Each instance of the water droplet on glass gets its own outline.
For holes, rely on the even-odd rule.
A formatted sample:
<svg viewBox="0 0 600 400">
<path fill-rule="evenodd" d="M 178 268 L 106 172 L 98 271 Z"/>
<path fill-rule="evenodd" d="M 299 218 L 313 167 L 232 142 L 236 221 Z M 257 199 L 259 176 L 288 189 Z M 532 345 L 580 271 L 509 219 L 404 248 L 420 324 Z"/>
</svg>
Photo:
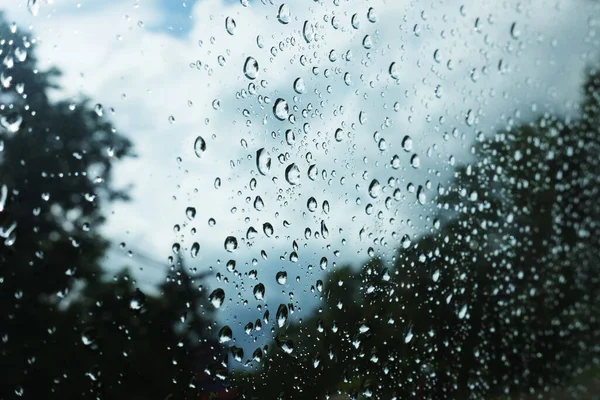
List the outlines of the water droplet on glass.
<svg viewBox="0 0 600 400">
<path fill-rule="evenodd" d="M 237 250 L 238 246 L 238 243 L 236 238 L 232 236 L 228 236 L 225 240 L 224 245 L 225 250 L 229 252 L 233 252 Z"/>
<path fill-rule="evenodd" d="M 512 23 L 510 30 L 511 37 L 514 39 L 518 39 L 519 38 L 521 33 L 518 27 L 516 22 Z"/>
<path fill-rule="evenodd" d="M 423 205 L 426 203 L 426 194 L 425 189 L 423 186 L 419 186 L 417 192 L 417 199 L 420 204 Z"/>
<path fill-rule="evenodd" d="M 204 139 L 200 136 L 198 136 L 195 140 L 194 145 L 194 149 L 195 153 L 198 158 L 201 158 L 206 150 L 206 143 Z"/>
<path fill-rule="evenodd" d="M 91 345 L 95 342 L 97 337 L 97 333 L 96 329 L 92 327 L 88 327 L 83 330 L 81 338 L 83 344 L 87 346 Z"/>
<path fill-rule="evenodd" d="M 300 171 L 298 167 L 295 163 L 292 163 L 286 168 L 285 173 L 285 177 L 287 182 L 292 185 L 296 185 L 299 184 L 300 180 Z"/>
<path fill-rule="evenodd" d="M 440 275 L 440 271 L 438 270 L 434 271 L 434 272 L 432 276 L 432 280 L 435 282 L 437 282 L 439 279 Z"/>
<path fill-rule="evenodd" d="M 392 168 L 397 169 L 400 167 L 401 163 L 400 157 L 398 155 L 394 155 L 392 158 L 391 163 Z"/>
<path fill-rule="evenodd" d="M 276 315 L 276 320 L 278 327 L 282 327 L 286 324 L 288 317 L 288 307 L 284 304 L 280 304 L 277 310 Z"/>
<path fill-rule="evenodd" d="M 264 299 L 265 292 L 265 288 L 264 284 L 260 283 L 254 287 L 253 292 L 254 296 L 256 300 L 260 300 Z"/>
<path fill-rule="evenodd" d="M 405 344 L 407 344 L 411 341 L 413 337 L 412 328 L 409 328 L 409 329 L 406 335 L 404 340 Z"/>
<path fill-rule="evenodd" d="M 401 240 L 401 245 L 403 249 L 408 249 L 411 245 L 411 239 L 409 235 L 408 234 L 404 234 Z"/>
<path fill-rule="evenodd" d="M 320 267 L 322 270 L 326 270 L 328 265 L 328 261 L 326 257 L 322 257 L 320 261 Z"/>
<path fill-rule="evenodd" d="M 226 325 L 221 328 L 221 329 L 218 334 L 218 339 L 220 343 L 225 343 L 231 341 L 233 337 L 233 333 L 231 328 Z"/>
<path fill-rule="evenodd" d="M 271 162 L 272 162 L 270 154 L 263 148 L 262 148 L 257 151 L 256 158 L 257 168 L 260 174 L 262 175 L 266 175 L 269 173 L 271 166 Z"/>
<path fill-rule="evenodd" d="M 273 235 L 274 231 L 273 225 L 267 222 L 263 224 L 263 230 L 264 234 L 268 237 L 270 237 Z"/>
<path fill-rule="evenodd" d="M 287 272 L 283 271 L 279 271 L 276 275 L 276 279 L 277 283 L 281 285 L 285 285 L 287 281 Z"/>
<path fill-rule="evenodd" d="M 196 215 L 196 209 L 193 207 L 187 207 L 186 210 L 186 216 L 190 221 L 194 219 Z"/>
<path fill-rule="evenodd" d="M 420 167 L 420 160 L 417 154 L 413 154 L 411 157 L 410 162 L 412 167 L 416 169 Z"/>
<path fill-rule="evenodd" d="M 315 164 L 313 164 L 309 166 L 307 173 L 308 177 L 313 181 L 316 180 L 316 179 L 318 175 L 318 170 Z"/>
<path fill-rule="evenodd" d="M 294 82 L 293 86 L 295 91 L 299 94 L 303 94 L 304 93 L 306 89 L 304 81 L 301 77 L 298 77 Z"/>
<path fill-rule="evenodd" d="M 317 210 L 318 206 L 318 204 L 315 198 L 314 197 L 310 197 L 307 202 L 307 207 L 309 211 L 313 212 Z"/>
<path fill-rule="evenodd" d="M 378 18 L 374 8 L 372 7 L 371 6 L 368 10 L 367 15 L 369 22 L 374 23 L 378 21 Z"/>
<path fill-rule="evenodd" d="M 27 7 L 29 11 L 33 16 L 37 16 L 39 12 L 39 8 L 40 0 L 28 0 L 27 3 Z"/>
<path fill-rule="evenodd" d="M 399 69 L 396 63 L 397 62 L 392 62 L 389 67 L 389 74 L 393 79 L 398 80 L 399 78 Z"/>
<path fill-rule="evenodd" d="M 466 316 L 467 310 L 467 304 L 463 305 L 458 314 L 458 318 L 461 319 L 462 319 Z"/>
<path fill-rule="evenodd" d="M 359 29 L 360 25 L 360 23 L 359 19 L 358 14 L 353 14 L 353 16 L 351 18 L 351 23 L 353 28 L 355 29 Z"/>
<path fill-rule="evenodd" d="M 377 179 L 373 179 L 368 188 L 369 194 L 372 198 L 377 198 L 379 195 L 381 191 L 381 186 Z"/>
<path fill-rule="evenodd" d="M 236 23 L 234 19 L 230 17 L 227 17 L 225 21 L 225 26 L 227 31 L 230 35 L 234 35 L 236 28 Z"/>
<path fill-rule="evenodd" d="M 413 146 L 413 142 L 411 137 L 407 135 L 403 138 L 401 145 L 402 143 L 402 147 L 406 152 L 410 152 L 412 150 Z"/>
<path fill-rule="evenodd" d="M 209 300 L 215 308 L 220 308 L 224 302 L 225 298 L 225 293 L 223 289 L 219 288 L 216 288 L 209 296 Z"/>
<path fill-rule="evenodd" d="M 373 45 L 373 43 L 372 39 L 370 35 L 366 35 L 363 39 L 363 40 L 362 44 L 365 49 L 371 49 Z"/>
<path fill-rule="evenodd" d="M 309 43 L 314 39 L 314 28 L 313 24 L 309 23 L 309 21 L 305 21 L 303 27 L 303 36 L 306 42 Z"/>
<path fill-rule="evenodd" d="M 278 12 L 277 17 L 280 23 L 284 24 L 288 24 L 290 21 L 291 15 L 289 7 L 285 4 L 282 4 L 279 8 Z"/>
<path fill-rule="evenodd" d="M 103 116 L 103 106 L 99 103 L 95 105 L 94 108 L 95 113 L 100 117 Z"/>
<path fill-rule="evenodd" d="M 289 107 L 287 103 L 284 99 L 280 98 L 278 98 L 275 102 L 274 106 L 273 107 L 273 112 L 275 116 L 278 120 L 282 121 L 287 119 L 289 114 Z"/>
<path fill-rule="evenodd" d="M 144 293 L 140 290 L 136 288 L 130 301 L 129 307 L 133 310 L 140 310 L 143 306 L 146 300 L 146 297 Z"/>
<path fill-rule="evenodd" d="M 259 71 L 259 67 L 258 63 L 256 59 L 250 56 L 248 56 L 244 64 L 243 71 L 246 77 L 249 79 L 253 80 L 257 78 Z"/>
<path fill-rule="evenodd" d="M 0 119 L 0 125 L 4 128 L 10 133 L 15 133 L 19 130 L 23 120 L 22 116 L 19 114 L 14 112 L 7 115 L 2 116 Z"/>
<path fill-rule="evenodd" d="M 200 246 L 198 242 L 194 242 L 191 247 L 190 252 L 191 257 L 193 258 L 197 257 L 198 254 L 200 249 Z"/>
</svg>

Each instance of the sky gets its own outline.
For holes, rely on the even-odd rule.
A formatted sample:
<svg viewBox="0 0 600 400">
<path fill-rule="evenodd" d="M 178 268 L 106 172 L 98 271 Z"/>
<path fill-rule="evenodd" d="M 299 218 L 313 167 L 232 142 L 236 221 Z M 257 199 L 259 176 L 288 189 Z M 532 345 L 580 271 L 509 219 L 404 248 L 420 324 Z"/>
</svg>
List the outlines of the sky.
<svg viewBox="0 0 600 400">
<path fill-rule="evenodd" d="M 107 113 L 119 131 L 132 139 L 138 158 L 115 163 L 115 183 L 120 186 L 133 185 L 131 202 L 110 204 L 107 224 L 100 230 L 115 242 L 104 264 L 109 272 L 129 265 L 141 287 L 149 288 L 164 278 L 164 269 L 174 243 L 179 243 L 188 267 L 214 272 L 207 290 L 222 286 L 227 296 L 218 318 L 237 328 L 260 317 L 267 304 L 273 314 L 280 302 L 298 303 L 298 319 L 319 302 L 309 289 L 322 276 L 321 259 L 327 258 L 327 271 L 344 264 L 358 265 L 366 260 L 368 247 L 388 261 L 402 241 L 432 230 L 437 186 L 448 186 L 454 166 L 472 161 L 469 150 L 478 134 L 488 136 L 546 112 L 574 116 L 584 69 L 598 60 L 600 15 L 598 2 L 585 0 L 569 1 L 453 1 L 355 0 L 289 1 L 284 4 L 278 1 L 200 0 L 177 1 L 157 0 L 38 0 L 39 10 L 35 16 L 28 10 L 27 1 L 0 0 L 0 8 L 19 29 L 36 37 L 41 70 L 56 65 L 63 72 L 56 98 L 89 98 L 115 113 Z M 269 170 L 257 168 L 257 152 L 263 148 L 272 162 Z M 273 110 L 279 98 L 288 103 L 287 119 L 279 120 Z M 257 61 L 258 69 L 251 80 L 243 70 L 249 56 Z M 256 301 L 251 290 L 259 282 L 266 284 L 266 299 Z M 274 279 L 277 271 L 288 272 L 288 283 L 281 287 Z M 229 253 L 224 246 L 227 237 L 237 238 L 237 250 Z M 195 142 L 200 135 L 206 146 L 200 157 L 196 155 Z M 201 246 L 196 258 L 188 256 L 195 241 Z M 227 271 L 226 262 L 235 259 L 237 273 Z M 274 227 L 271 236 L 264 233 L 266 222 Z M 253 238 L 246 238 L 250 226 L 257 230 Z M 304 90 L 294 90 L 298 79 L 302 79 Z M 248 278 L 249 270 L 257 270 L 257 279 Z M 185 210 L 195 208 L 193 220 Z M 297 252 L 297 262 L 290 261 L 292 252 Z"/>
</svg>

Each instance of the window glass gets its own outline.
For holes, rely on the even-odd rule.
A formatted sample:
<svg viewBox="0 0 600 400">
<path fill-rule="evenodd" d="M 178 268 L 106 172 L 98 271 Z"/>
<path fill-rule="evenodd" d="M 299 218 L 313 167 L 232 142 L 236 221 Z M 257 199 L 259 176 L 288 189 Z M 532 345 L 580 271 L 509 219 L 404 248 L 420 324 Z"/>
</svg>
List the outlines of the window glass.
<svg viewBox="0 0 600 400">
<path fill-rule="evenodd" d="M 551 1 L 496 1 L 286 0 L 124 0 L 0 0 L 0 398 L 42 399 L 592 399 L 600 395 L 600 202 L 600 3 L 593 0 Z"/>
</svg>

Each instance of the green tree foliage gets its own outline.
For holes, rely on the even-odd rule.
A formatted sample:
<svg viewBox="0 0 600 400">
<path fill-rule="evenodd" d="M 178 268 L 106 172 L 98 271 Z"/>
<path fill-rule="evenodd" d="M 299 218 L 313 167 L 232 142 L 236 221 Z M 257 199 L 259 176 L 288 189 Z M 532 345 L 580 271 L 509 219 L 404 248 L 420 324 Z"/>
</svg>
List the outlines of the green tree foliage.
<svg viewBox="0 0 600 400">
<path fill-rule="evenodd" d="M 294 351 L 289 355 L 273 343 L 256 372 L 238 373 L 236 380 L 249 398 L 315 399 L 344 394 L 362 398 L 515 398 L 525 395 L 546 396 L 545 392 L 567 384 L 571 378 L 598 364 L 600 325 L 597 297 L 600 293 L 598 270 L 600 258 L 600 207 L 598 201 L 600 186 L 600 72 L 590 70 L 583 86 L 583 100 L 576 111 L 577 119 L 545 114 L 530 123 L 511 127 L 487 137 L 480 135 L 473 149 L 474 161 L 457 169 L 450 186 L 438 189 L 438 214 L 428 233 L 398 250 L 388 271 L 383 262 L 375 258 L 357 271 L 350 267 L 340 268 L 326 276 L 320 312 L 299 324 L 277 330 L 276 335 L 294 343 Z"/>
<path fill-rule="evenodd" d="M 219 353 L 218 343 L 206 339 L 209 327 L 205 293 L 200 290 L 202 276 L 192 276 L 179 259 L 173 260 L 158 294 L 142 293 L 124 270 L 110 281 L 103 279 L 101 265 L 110 241 L 98 234 L 104 221 L 103 206 L 113 200 L 127 200 L 126 191 L 115 188 L 111 180 L 114 162 L 133 155 L 131 143 L 112 126 L 106 112 L 86 99 L 74 102 L 51 101 L 49 93 L 57 88 L 58 70 L 37 71 L 33 42 L 16 27 L 4 23 L 0 14 L 0 48 L 3 61 L 0 77 L 0 206 L 0 310 L 0 398 L 57 399 L 89 398 L 124 399 L 207 398 L 210 391 L 223 391 L 223 386 L 214 385 L 215 377 L 204 373 Z"/>
</svg>

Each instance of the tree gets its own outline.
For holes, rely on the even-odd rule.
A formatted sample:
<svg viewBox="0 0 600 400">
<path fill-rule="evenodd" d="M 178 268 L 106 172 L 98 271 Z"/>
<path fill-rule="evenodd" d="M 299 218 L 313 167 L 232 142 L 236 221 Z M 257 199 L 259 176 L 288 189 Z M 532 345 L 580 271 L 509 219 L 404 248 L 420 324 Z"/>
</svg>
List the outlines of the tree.
<svg viewBox="0 0 600 400">
<path fill-rule="evenodd" d="M 210 328 L 206 293 L 199 291 L 204 276 L 191 276 L 179 258 L 165 264 L 166 279 L 156 294 L 142 292 L 124 269 L 110 281 L 105 280 L 101 264 L 110 242 L 97 232 L 104 221 L 103 206 L 113 200 L 127 200 L 127 192 L 114 187 L 111 179 L 114 162 L 133 155 L 131 142 L 113 127 L 101 105 L 94 105 L 87 99 L 75 102 L 51 101 L 47 93 L 57 89 L 58 70 L 37 71 L 33 41 L 19 32 L 16 26 L 5 24 L 0 14 L 0 30 L 4 68 L 0 75 L 2 90 L 0 97 L 0 234 L 4 240 L 0 247 L 0 309 L 0 398 L 62 399 L 75 398 L 143 399 L 152 398 L 194 398 L 225 390 L 224 385 L 211 385 L 218 378 L 203 375 L 221 352 Z"/>
<path fill-rule="evenodd" d="M 600 259 L 600 209 L 597 200 L 600 189 L 600 163 L 597 156 L 600 145 L 600 71 L 589 71 L 577 120 L 545 114 L 527 124 L 480 138 L 473 148 L 476 160 L 457 169 L 450 186 L 438 192 L 438 215 L 429 233 L 396 252 L 394 266 L 388 270 L 376 257 L 358 270 L 344 267 L 327 275 L 321 313 L 278 333 L 294 343 L 291 355 L 272 345 L 260 371 L 237 375 L 237 381 L 247 394 L 265 398 L 326 398 L 326 394 L 347 393 L 356 398 L 488 398 L 492 396 L 519 396 L 524 393 L 538 394 L 564 384 L 599 362 L 597 345 L 600 333 L 600 310 L 595 302 L 600 290 L 597 266 Z"/>
</svg>

